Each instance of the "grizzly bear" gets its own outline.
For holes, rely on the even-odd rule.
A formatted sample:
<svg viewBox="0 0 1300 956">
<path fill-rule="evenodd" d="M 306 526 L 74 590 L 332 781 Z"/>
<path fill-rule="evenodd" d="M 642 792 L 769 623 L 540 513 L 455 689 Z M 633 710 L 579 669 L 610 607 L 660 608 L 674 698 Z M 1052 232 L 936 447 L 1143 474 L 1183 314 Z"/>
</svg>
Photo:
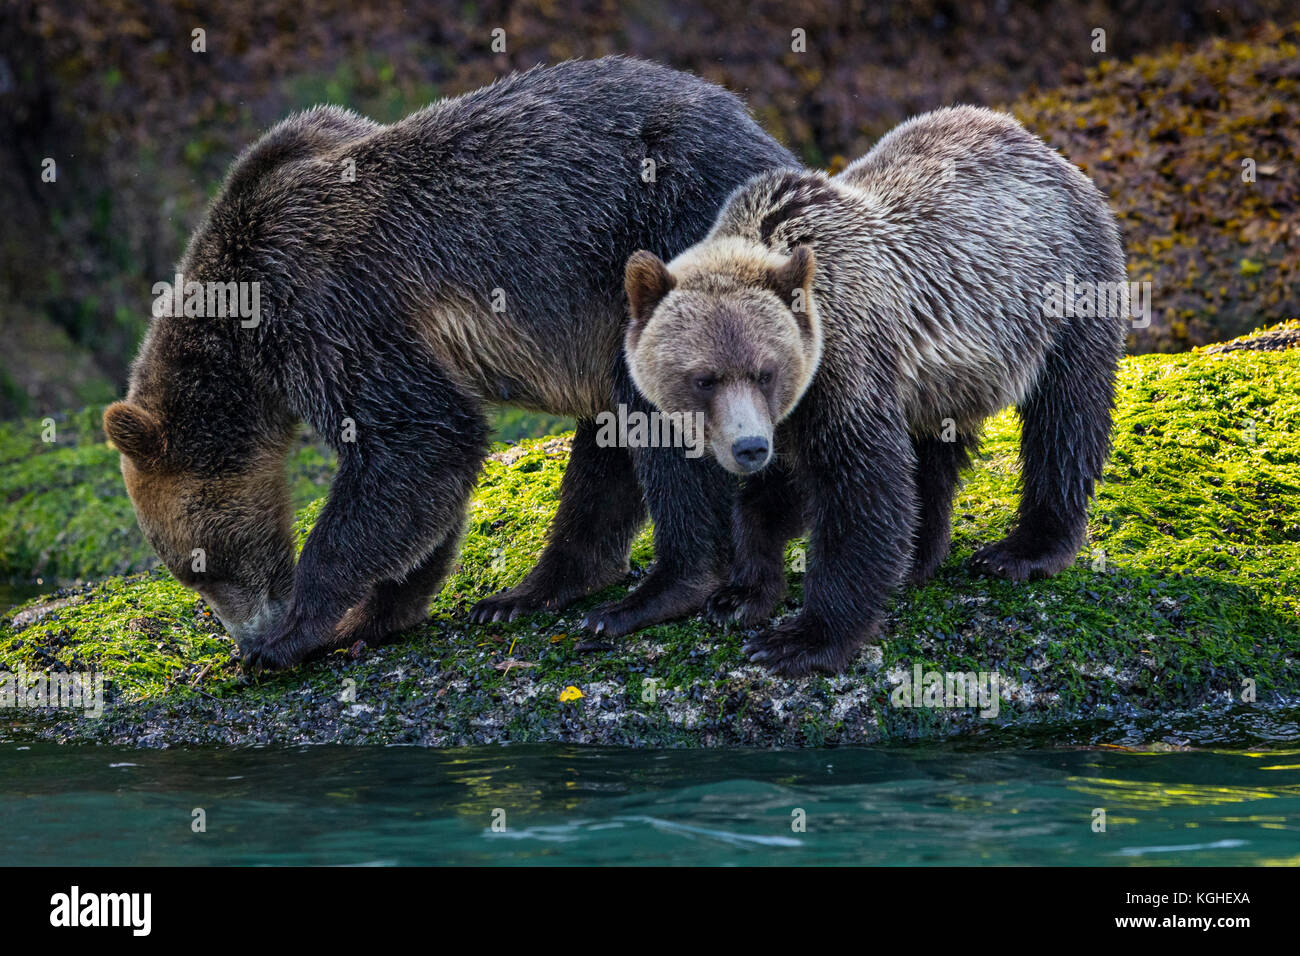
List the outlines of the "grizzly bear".
<svg viewBox="0 0 1300 956">
<path fill-rule="evenodd" d="M 621 351 L 626 314 L 622 271 L 629 253 L 646 246 L 670 257 L 704 236 L 728 194 L 756 173 L 793 164 L 793 156 L 760 129 L 736 96 L 697 78 L 650 63 L 608 57 L 529 70 L 384 126 L 337 107 L 314 108 L 276 125 L 236 161 L 177 267 L 186 305 L 155 317 L 131 372 L 128 396 L 105 412 L 105 432 L 122 454 L 122 472 L 144 534 L 179 581 L 198 590 L 238 641 L 247 667 L 284 667 L 329 649 L 379 640 L 420 620 L 454 559 L 470 496 L 487 449 L 487 406 L 506 404 L 577 418 L 577 430 L 546 550 L 521 584 L 479 603 L 472 613 L 480 622 L 562 607 L 624 576 L 631 542 L 649 512 L 655 523 L 656 565 L 635 593 L 589 614 L 593 626 L 615 635 L 698 609 L 725 577 L 730 548 L 728 476 L 707 458 L 692 461 L 670 450 L 600 447 L 594 419 L 619 404 L 651 411 L 630 381 Z M 338 451 L 338 470 L 325 505 L 295 567 L 283 461 L 301 420 Z M 258 314 L 210 306 L 212 287 L 227 287 Z"/>
<path fill-rule="evenodd" d="M 840 671 L 880 628 L 888 598 L 903 581 L 925 582 L 948 553 L 953 494 L 987 417 L 1012 404 L 1021 415 L 1022 496 L 1015 530 L 975 554 L 976 567 L 1015 580 L 1056 573 L 1073 561 L 1085 537 L 1087 504 L 1108 456 L 1114 381 L 1128 307 L 1124 258 L 1114 217 L 1091 180 L 1009 116 L 962 106 L 929 113 L 902 124 L 838 176 L 789 169 L 761 174 L 729 198 L 708 238 L 666 264 L 645 250 L 628 261 L 625 281 L 632 315 L 625 346 L 634 383 L 663 412 L 703 414 L 707 446 L 721 466 L 744 477 L 733 515 L 734 559 L 729 583 L 709 598 L 709 615 L 755 628 L 768 620 L 785 594 L 784 545 L 808 529 L 810 541 L 803 607 L 797 614 L 752 636 L 744 647 L 749 658 L 785 675 Z M 1078 308 L 1061 308 L 1061 289 L 1078 290 Z"/>
</svg>

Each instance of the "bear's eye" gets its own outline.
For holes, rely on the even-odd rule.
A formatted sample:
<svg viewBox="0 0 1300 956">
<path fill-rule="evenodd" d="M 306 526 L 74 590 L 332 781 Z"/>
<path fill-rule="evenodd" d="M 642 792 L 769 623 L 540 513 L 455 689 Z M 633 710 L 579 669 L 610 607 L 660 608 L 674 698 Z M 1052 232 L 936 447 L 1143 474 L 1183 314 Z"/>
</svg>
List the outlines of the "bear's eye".
<svg viewBox="0 0 1300 956">
<path fill-rule="evenodd" d="M 703 392 L 708 392 L 712 390 L 716 383 L 716 378 L 711 375 L 702 375 L 695 378 L 694 383 L 696 388 Z"/>
<path fill-rule="evenodd" d="M 772 372 L 769 370 L 764 370 L 759 373 L 756 378 L 757 384 L 761 387 L 766 387 L 771 384 L 773 376 Z"/>
</svg>

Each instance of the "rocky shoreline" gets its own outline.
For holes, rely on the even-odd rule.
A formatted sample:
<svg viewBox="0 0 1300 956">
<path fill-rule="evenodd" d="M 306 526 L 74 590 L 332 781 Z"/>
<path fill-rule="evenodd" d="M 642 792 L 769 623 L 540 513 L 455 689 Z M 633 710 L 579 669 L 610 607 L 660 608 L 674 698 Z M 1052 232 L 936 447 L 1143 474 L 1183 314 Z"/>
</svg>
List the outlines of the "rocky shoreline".
<svg viewBox="0 0 1300 956">
<path fill-rule="evenodd" d="M 848 673 L 833 678 L 777 679 L 742 659 L 742 632 L 722 630 L 698 618 L 656 627 L 599 652 L 580 652 L 577 625 L 586 609 L 634 585 L 652 559 L 648 532 L 636 541 L 632 579 L 564 612 L 501 625 L 468 626 L 464 613 L 476 598 L 519 579 L 540 551 L 568 452 L 565 438 L 528 441 L 502 450 L 489 461 L 473 507 L 460 564 L 431 608 L 431 620 L 393 642 L 260 678 L 241 673 L 233 645 L 201 600 L 158 570 L 63 590 L 0 616 L 0 673 L 90 673 L 105 679 L 105 713 L 12 707 L 4 714 L 7 738 L 146 746 L 312 744 L 449 746 L 547 741 L 645 747 L 690 746 L 796 747 L 883 743 L 945 737 L 1046 731 L 1074 741 L 1122 743 L 1164 726 L 1176 742 L 1178 720 L 1262 726 L 1261 738 L 1300 736 L 1300 373 L 1300 349 L 1243 349 L 1126 359 L 1122 370 L 1114 455 L 1091 520 L 1092 547 L 1056 578 L 1017 585 L 973 575 L 965 562 L 976 546 L 1004 532 L 1015 511 L 1017 423 L 1009 414 L 991 423 L 979 461 L 956 504 L 954 553 L 931 584 L 900 594 L 882 642 L 866 649 Z M 796 542 L 789 555 L 792 593 L 783 614 L 799 606 L 802 555 Z M 298 535 L 305 535 L 321 505 L 319 500 L 299 513 Z M 973 674 L 971 689 L 946 678 Z"/>
</svg>

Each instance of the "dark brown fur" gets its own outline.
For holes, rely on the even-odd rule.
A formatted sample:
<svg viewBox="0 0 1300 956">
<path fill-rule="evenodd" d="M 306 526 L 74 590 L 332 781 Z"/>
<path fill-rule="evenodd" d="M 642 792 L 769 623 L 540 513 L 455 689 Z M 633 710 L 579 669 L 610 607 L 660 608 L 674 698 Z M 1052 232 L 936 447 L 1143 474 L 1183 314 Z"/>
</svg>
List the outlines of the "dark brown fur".
<svg viewBox="0 0 1300 956">
<path fill-rule="evenodd" d="M 178 267 L 188 281 L 259 282 L 263 321 L 251 328 L 229 318 L 156 318 L 133 368 L 127 400 L 110 408 L 104 426 L 124 455 L 124 473 L 144 531 L 171 571 L 205 595 L 238 638 L 248 667 L 281 667 L 359 639 L 374 642 L 419 620 L 452 562 L 487 442 L 486 408 L 500 402 L 578 417 L 579 424 L 558 510 L 542 560 L 520 584 L 475 606 L 474 620 L 491 621 L 565 605 L 622 577 L 632 539 L 650 512 L 655 522 L 656 568 L 631 596 L 590 614 L 591 627 L 615 635 L 696 609 L 724 576 L 730 548 L 725 515 L 732 491 L 718 467 L 658 449 L 598 448 L 592 418 L 620 403 L 649 410 L 629 380 L 621 354 L 623 262 L 639 246 L 672 255 L 703 236 L 726 195 L 754 173 L 790 164 L 791 156 L 756 126 L 735 97 L 703 81 L 651 64 L 613 58 L 529 71 L 383 126 L 340 109 L 319 108 L 282 122 L 237 161 Z M 307 421 L 339 453 L 339 468 L 326 504 L 294 570 L 281 461 L 298 421 Z M 193 548 L 206 550 L 206 571 L 187 571 Z M 647 158 L 655 162 L 655 178 L 643 179 Z"/>
</svg>

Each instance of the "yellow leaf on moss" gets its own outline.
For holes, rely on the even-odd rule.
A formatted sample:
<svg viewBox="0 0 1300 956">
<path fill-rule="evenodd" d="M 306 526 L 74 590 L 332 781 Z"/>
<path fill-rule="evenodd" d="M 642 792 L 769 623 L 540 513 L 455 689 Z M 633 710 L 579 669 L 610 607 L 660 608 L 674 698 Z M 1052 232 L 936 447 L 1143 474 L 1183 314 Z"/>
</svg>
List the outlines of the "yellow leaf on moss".
<svg viewBox="0 0 1300 956">
<path fill-rule="evenodd" d="M 563 690 L 559 696 L 560 702 L 570 702 L 581 698 L 584 696 L 580 689 L 573 685 L 569 685 Z"/>
</svg>

